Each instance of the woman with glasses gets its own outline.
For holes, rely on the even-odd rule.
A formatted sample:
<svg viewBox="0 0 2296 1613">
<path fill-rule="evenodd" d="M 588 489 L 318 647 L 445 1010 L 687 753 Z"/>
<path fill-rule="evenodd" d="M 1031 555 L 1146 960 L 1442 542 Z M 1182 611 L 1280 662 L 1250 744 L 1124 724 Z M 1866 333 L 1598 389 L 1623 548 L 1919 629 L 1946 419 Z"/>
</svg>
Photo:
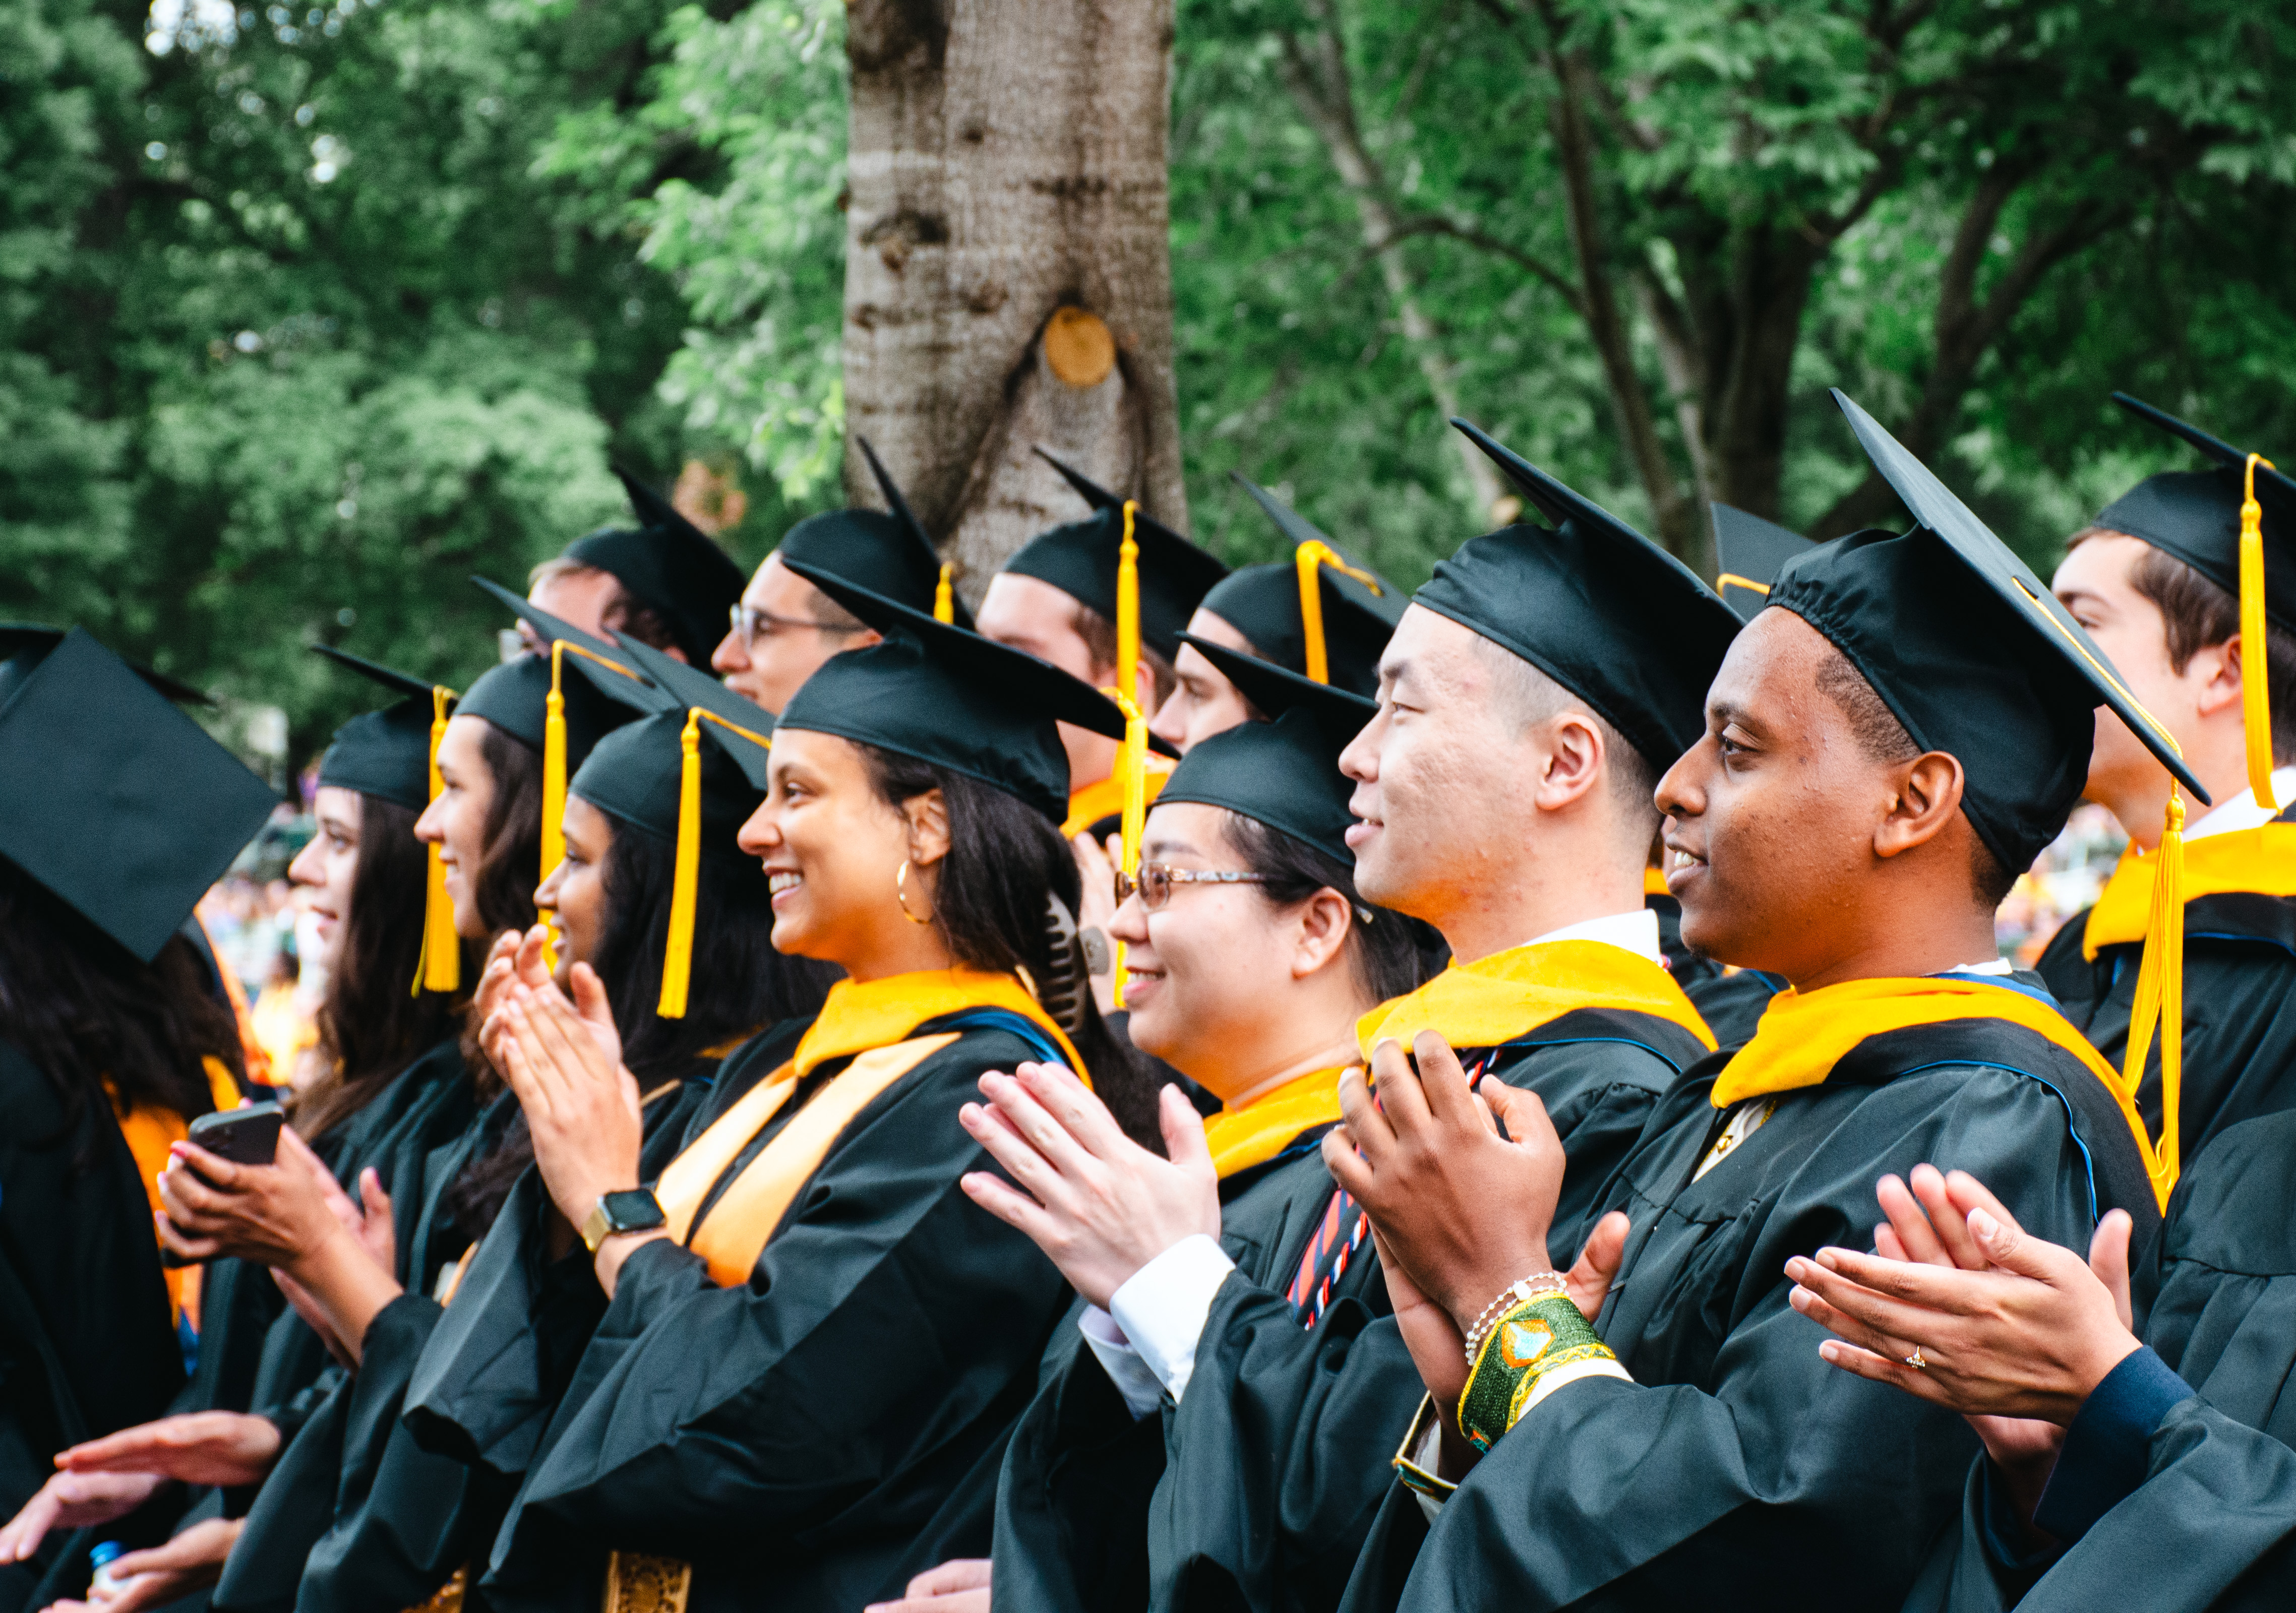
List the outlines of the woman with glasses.
<svg viewBox="0 0 2296 1613">
<path fill-rule="evenodd" d="M 1128 1141 L 1063 1072 L 1039 1066 L 983 1080 L 987 1106 L 967 1106 L 965 1125 L 1020 1185 L 975 1172 L 965 1191 L 1044 1247 L 1088 1305 L 1054 1345 L 1045 1387 L 1015 1431 L 1002 1478 L 993 1558 L 997 1606 L 1095 1608 L 1144 1604 L 1287 1607 L 1282 1563 L 1327 1543 L 1327 1570 L 1343 1575 L 1354 1554 L 1336 1543 L 1362 1522 L 1350 1506 L 1319 1543 L 1315 1484 L 1255 1494 L 1234 1459 L 1239 1442 L 1281 1447 L 1292 1418 L 1254 1370 L 1261 1354 L 1286 1363 L 1307 1348 L 1328 1348 L 1341 1375 L 1346 1342 L 1386 1306 L 1373 1260 L 1331 1237 L 1332 1188 L 1317 1142 L 1339 1118 L 1338 1074 L 1358 1061 L 1357 1021 L 1384 1001 L 1413 991 L 1443 962 L 1431 930 L 1364 903 L 1352 884 L 1348 795 L 1336 756 L 1372 713 L 1370 701 L 1269 667 L 1239 667 L 1255 707 L 1283 715 L 1206 738 L 1183 757 L 1148 816 L 1137 878 L 1121 880 L 1111 934 L 1121 944 L 1133 1039 L 1221 1100 L 1209 1124 L 1168 1092 L 1161 1115 L 1168 1161 Z M 917 1583 L 913 1596 L 949 1591 L 985 1609 L 988 1565 L 950 1563 Z M 1318 1454 L 1378 1469 L 1388 1450 Z"/>
</svg>

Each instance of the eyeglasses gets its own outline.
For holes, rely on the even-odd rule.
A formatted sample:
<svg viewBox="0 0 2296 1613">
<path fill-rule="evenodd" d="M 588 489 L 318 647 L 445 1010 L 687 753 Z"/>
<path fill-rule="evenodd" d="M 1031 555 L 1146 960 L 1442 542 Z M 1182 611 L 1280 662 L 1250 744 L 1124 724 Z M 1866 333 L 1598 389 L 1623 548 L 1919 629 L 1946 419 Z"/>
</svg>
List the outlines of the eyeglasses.
<svg viewBox="0 0 2296 1613">
<path fill-rule="evenodd" d="M 1174 884 L 1201 884 L 1268 883 L 1268 875 L 1242 872 L 1178 870 L 1156 862 L 1142 863 L 1137 876 L 1128 875 L 1119 870 L 1115 874 L 1115 895 L 1119 905 L 1137 891 L 1144 907 L 1153 911 L 1168 904 Z"/>
<path fill-rule="evenodd" d="M 728 609 L 732 633 L 740 642 L 745 652 L 751 649 L 758 637 L 807 629 L 832 634 L 848 635 L 868 630 L 864 623 L 838 624 L 787 617 L 737 603 Z"/>
</svg>

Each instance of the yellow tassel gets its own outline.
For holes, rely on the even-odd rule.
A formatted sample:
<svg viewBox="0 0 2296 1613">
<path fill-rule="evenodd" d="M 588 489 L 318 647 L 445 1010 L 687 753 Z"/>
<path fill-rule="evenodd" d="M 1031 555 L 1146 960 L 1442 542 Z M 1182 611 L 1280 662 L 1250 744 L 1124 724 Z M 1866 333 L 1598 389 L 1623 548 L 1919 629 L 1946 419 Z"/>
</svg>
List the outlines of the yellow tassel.
<svg viewBox="0 0 2296 1613">
<path fill-rule="evenodd" d="M 1139 595 L 1137 565 L 1138 551 L 1135 533 L 1136 501 L 1127 500 L 1122 507 L 1123 529 L 1117 580 L 1117 659 L 1118 686 L 1128 699 L 1136 700 L 1140 649 Z"/>
<path fill-rule="evenodd" d="M 2177 787 L 2172 784 L 2157 861 L 2151 910 L 2129 1028 L 2126 1059 L 2121 1075 L 2121 1105 L 2135 1125 L 2158 1202 L 2164 1211 L 2180 1173 L 2180 1134 L 2183 913 L 2183 828 L 2185 815 Z M 2156 1027 L 2161 1037 L 2162 1133 L 2157 1148 L 2146 1140 L 2137 1100 Z"/>
<path fill-rule="evenodd" d="M 567 753 L 568 744 L 562 684 L 564 641 L 554 641 L 552 645 L 551 685 L 545 706 L 542 818 L 540 832 L 540 878 L 545 881 L 563 857 L 562 822 L 568 782 Z M 537 913 L 545 931 L 543 961 L 545 968 L 555 973 L 559 935 L 554 910 L 541 909 Z"/>
<path fill-rule="evenodd" d="M 2249 780 L 2256 804 L 2270 812 L 2278 810 L 2272 781 L 2274 754 L 2269 708 L 2265 572 L 2260 506 L 2254 491 L 2254 472 L 2259 463 L 2273 469 L 2270 462 L 2251 453 L 2245 466 L 2244 499 L 2240 510 L 2239 591 L 2246 757 Z"/>
<path fill-rule="evenodd" d="M 423 989 L 450 994 L 459 988 L 460 940 L 455 928 L 451 902 L 447 893 L 441 845 L 434 843 L 428 847 L 424 925 L 421 956 L 410 995 L 419 995 Z M 432 687 L 434 715 L 430 735 L 428 780 L 429 798 L 435 801 L 444 787 L 437 757 L 447 721 L 447 708 L 454 692 L 440 686 Z"/>
<path fill-rule="evenodd" d="M 1375 595 L 1385 593 L 1376 577 L 1349 564 L 1333 549 L 1321 541 L 1312 540 L 1300 544 L 1295 553 L 1300 612 L 1305 640 L 1305 675 L 1319 684 L 1330 683 L 1319 573 L 1325 566 L 1341 572 L 1365 585 Z"/>
<path fill-rule="evenodd" d="M 951 562 L 943 562 L 940 567 L 935 594 L 932 613 L 936 620 L 944 624 L 953 623 L 955 618 L 952 577 L 953 566 Z"/>
<path fill-rule="evenodd" d="M 661 990 L 656 1012 L 662 1018 L 683 1018 L 686 1010 L 695 920 L 701 847 L 701 767 L 699 725 L 703 713 L 692 708 L 681 735 L 680 801 L 674 879 Z"/>
<path fill-rule="evenodd" d="M 1121 790 L 1119 866 L 1128 876 L 1137 876 L 1146 800 L 1148 719 L 1129 693 L 1112 688 L 1103 691 L 1117 704 L 1126 718 L 1126 734 L 1120 745 L 1113 775 Z M 1124 985 L 1126 945 L 1119 939 L 1115 943 L 1112 970 L 1120 1004 Z"/>
</svg>

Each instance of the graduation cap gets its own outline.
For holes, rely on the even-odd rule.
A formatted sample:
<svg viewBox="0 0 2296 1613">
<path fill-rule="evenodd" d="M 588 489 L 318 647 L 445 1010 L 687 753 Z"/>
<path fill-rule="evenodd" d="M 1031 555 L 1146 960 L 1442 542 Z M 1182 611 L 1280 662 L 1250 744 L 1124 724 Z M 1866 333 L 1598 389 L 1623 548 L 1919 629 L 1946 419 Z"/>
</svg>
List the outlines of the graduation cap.
<svg viewBox="0 0 2296 1613">
<path fill-rule="evenodd" d="M 1238 569 L 1208 591 L 1199 608 L 1218 616 L 1242 635 L 1261 656 L 1320 683 L 1333 683 L 1367 695 L 1377 688 L 1377 661 L 1410 599 L 1372 572 L 1356 565 L 1297 513 L 1242 476 L 1232 473 L 1294 546 L 1292 560 Z"/>
<path fill-rule="evenodd" d="M 1046 581 L 1117 625 L 1119 687 L 1128 694 L 1137 683 L 1132 675 L 1137 648 L 1144 643 L 1168 662 L 1177 652 L 1179 635 L 1209 591 L 1229 573 L 1218 560 L 1140 510 L 1136 501 L 1119 499 L 1039 446 L 1034 451 L 1062 475 L 1094 510 L 1087 519 L 1052 528 L 1032 539 L 1006 561 L 1002 570 Z"/>
<path fill-rule="evenodd" d="M 0 699 L 4 699 L 11 684 L 10 667 L 27 651 L 36 652 L 24 667 L 27 672 L 38 662 L 38 658 L 64 639 L 66 630 L 41 625 L 26 623 L 0 623 Z M 121 661 L 154 690 L 174 703 L 207 707 L 214 703 L 209 695 L 143 663 L 122 657 Z"/>
<path fill-rule="evenodd" d="M 1051 664 L 801 563 L 791 567 L 886 637 L 884 642 L 832 658 L 801 685 L 781 716 L 778 726 L 832 734 L 950 769 L 1013 795 L 1056 824 L 1064 818 L 1069 790 L 1067 755 L 1056 725 L 1062 720 L 1115 739 L 1126 736 L 1128 719 L 1110 700 Z"/>
<path fill-rule="evenodd" d="M 308 648 L 404 698 L 389 707 L 355 717 L 340 728 L 320 762 L 319 783 L 348 789 L 422 813 L 443 788 L 437 761 L 438 745 L 458 699 L 455 690 L 424 681 L 328 645 L 314 643 Z M 425 989 L 449 994 L 460 988 L 461 947 L 446 888 L 441 845 L 434 842 L 427 847 L 426 898 L 422 955 L 410 995 Z"/>
<path fill-rule="evenodd" d="M 1767 600 L 1802 617 L 1849 659 L 1923 749 L 1952 753 L 1964 768 L 1963 810 L 1983 841 L 2011 872 L 2021 872 L 2060 831 L 2087 781 L 2096 705 L 2108 705 L 2198 801 L 2210 799 L 2167 732 L 2134 698 L 2111 661 L 2034 573 L 1922 463 L 1840 389 L 1832 392 L 1867 455 L 1919 524 L 1907 535 L 1863 531 L 1817 547 L 1788 565 Z M 2182 805 L 2172 788 L 2120 1099 L 2163 1206 L 2178 1172 L 2177 1113 L 2180 1091 Z M 2156 1025 L 2162 1030 L 2162 1087 L 2167 1124 L 2162 1148 L 2154 1150 L 2135 1101 Z"/>
<path fill-rule="evenodd" d="M 2202 430 L 2125 394 L 2114 392 L 2112 399 L 2123 409 L 2197 447 L 2215 466 L 2208 471 L 2163 473 L 2147 479 L 2100 512 L 2095 524 L 2142 540 L 2185 562 L 2234 597 L 2239 603 L 2247 773 L 2256 803 L 2270 811 L 2279 806 L 2274 790 L 2266 620 L 2296 633 L 2296 482 L 2259 454 L 2236 449 Z"/>
<path fill-rule="evenodd" d="M 639 710 L 648 709 L 647 683 L 625 651 L 571 626 L 489 579 L 476 576 L 471 579 L 529 625 L 545 646 L 542 651 L 521 655 L 483 675 L 463 698 L 456 715 L 480 716 L 543 755 L 540 876 L 545 880 L 563 857 L 563 807 L 570 773 L 579 767 L 599 740 Z M 545 918 L 552 931 L 545 954 L 554 963 L 555 919 Z M 570 659 L 580 674 L 570 682 L 563 674 Z"/>
<path fill-rule="evenodd" d="M 602 737 L 570 781 L 568 789 L 625 827 L 673 847 L 673 884 L 659 1015 L 681 1018 L 686 1010 L 701 861 L 707 856 L 718 865 L 719 877 L 744 878 L 735 836 L 763 798 L 773 718 L 698 670 L 632 638 L 619 638 L 619 648 L 649 681 L 641 684 L 600 673 L 599 686 L 643 715 Z"/>
<path fill-rule="evenodd" d="M 1471 540 L 1439 566 L 1412 602 L 1449 618 L 1529 662 L 1580 699 L 1627 739 L 1652 768 L 1660 771 L 1704 735 L 1704 696 L 1739 626 L 1738 618 L 1693 572 L 1626 524 L 1517 455 L 1467 422 L 1451 422 L 1506 473 L 1525 499 L 1552 527 L 1516 524 Z"/>
<path fill-rule="evenodd" d="M 1816 544 L 1783 527 L 1729 505 L 1717 503 L 1710 505 L 1718 561 L 1717 594 L 1744 620 L 1750 620 L 1766 605 L 1772 584 L 1787 563 Z"/>
<path fill-rule="evenodd" d="M 775 551 L 787 567 L 824 571 L 849 584 L 969 629 L 973 618 L 951 588 L 952 568 L 942 561 L 922 525 L 865 438 L 856 438 L 891 510 L 890 514 L 862 508 L 849 508 L 810 517 L 789 529 Z"/>
<path fill-rule="evenodd" d="M 974 625 L 971 612 L 954 594 L 952 563 L 941 561 L 931 536 L 910 506 L 899 487 L 884 466 L 868 439 L 857 434 L 856 439 L 896 520 L 907 533 L 912 542 L 899 557 L 904 561 L 899 578 L 906 585 L 899 588 L 876 587 L 867 577 L 853 576 L 832 564 L 827 568 L 885 595 L 908 603 L 919 560 L 934 576 L 931 613 L 941 621 L 971 629 Z M 789 556 L 816 563 L 808 554 Z"/>
<path fill-rule="evenodd" d="M 1257 820 L 1351 865 L 1353 856 L 1344 834 L 1356 820 L 1348 808 L 1353 785 L 1339 769 L 1338 756 L 1377 713 L 1377 702 L 1338 686 L 1324 684 L 1263 660 L 1188 635 L 1185 640 L 1214 662 L 1271 721 L 1239 725 L 1194 746 L 1176 766 L 1158 797 L 1158 803 L 1196 802 L 1221 806 Z"/>
<path fill-rule="evenodd" d="M 279 796 L 126 662 L 78 628 L 59 633 L 46 647 L 20 641 L 7 664 L 7 687 L 0 694 L 0 855 L 147 964 L 190 916 L 201 897 L 262 827 Z"/>
<path fill-rule="evenodd" d="M 697 665 L 706 665 L 725 628 L 730 609 L 739 602 L 746 580 L 740 568 L 718 544 L 653 489 L 619 466 L 614 472 L 624 486 L 639 522 L 637 530 L 604 527 L 569 544 L 563 558 L 611 573 L 637 602 L 661 615 L 679 648 Z"/>
</svg>

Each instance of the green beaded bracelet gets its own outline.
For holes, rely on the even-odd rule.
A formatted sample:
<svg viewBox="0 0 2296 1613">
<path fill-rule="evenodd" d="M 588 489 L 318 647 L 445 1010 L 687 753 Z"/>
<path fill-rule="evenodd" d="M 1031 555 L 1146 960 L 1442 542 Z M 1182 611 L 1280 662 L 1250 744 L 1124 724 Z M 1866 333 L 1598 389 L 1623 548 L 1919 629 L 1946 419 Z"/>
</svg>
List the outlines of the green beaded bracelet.
<svg viewBox="0 0 2296 1613">
<path fill-rule="evenodd" d="M 1616 1359 L 1574 1304 L 1564 1295 L 1539 1295 L 1507 1313 L 1490 1331 L 1472 1370 L 1458 1406 L 1460 1430 L 1479 1452 L 1488 1452 L 1496 1440 L 1513 1426 L 1539 1380 L 1553 1371 L 1578 1362 Z"/>
</svg>

